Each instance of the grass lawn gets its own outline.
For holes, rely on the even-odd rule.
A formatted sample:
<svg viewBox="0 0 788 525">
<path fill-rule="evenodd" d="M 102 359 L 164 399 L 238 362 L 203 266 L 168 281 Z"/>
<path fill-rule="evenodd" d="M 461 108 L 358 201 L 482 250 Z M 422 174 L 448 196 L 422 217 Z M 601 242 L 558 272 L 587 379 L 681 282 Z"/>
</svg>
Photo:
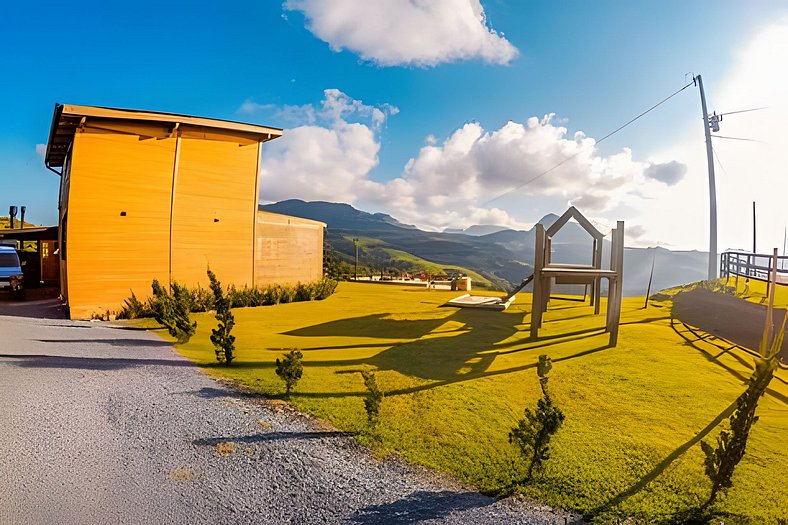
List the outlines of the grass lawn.
<svg viewBox="0 0 788 525">
<path fill-rule="evenodd" d="M 364 427 L 363 382 L 358 370 L 375 369 L 384 392 L 378 443 L 358 436 L 382 454 L 393 450 L 407 460 L 449 473 L 483 491 L 501 491 L 523 477 L 526 468 L 506 436 L 526 406 L 533 406 L 540 394 L 535 368 L 538 355 L 546 352 L 554 361 L 550 384 L 555 402 L 566 414 L 566 422 L 554 439 L 553 453 L 543 474 L 520 491 L 548 504 L 599 514 L 603 520 L 618 516 L 631 516 L 656 523 L 707 498 L 710 484 L 705 476 L 699 437 L 713 442 L 751 370 L 753 358 L 745 352 L 723 351 L 671 324 L 669 299 L 642 310 L 643 298 L 624 299 L 619 346 L 608 349 L 603 315 L 594 317 L 590 307 L 567 301 L 552 301 L 538 341 L 528 340 L 530 295 L 524 294 L 505 312 L 438 307 L 458 293 L 341 282 L 336 294 L 324 301 L 235 310 L 238 358 L 231 367 L 217 366 L 208 336 L 215 322 L 210 314 L 195 314 L 199 330 L 188 344 L 177 347 L 182 354 L 204 366 L 207 373 L 228 378 L 272 396 L 282 396 L 284 384 L 274 373 L 274 360 L 289 348 L 299 348 L 304 354 L 304 374 L 290 402 L 348 432 L 360 431 Z M 776 523 L 788 507 L 784 476 L 788 468 L 785 446 L 788 435 L 788 390 L 782 370 L 761 402 L 745 458 L 734 476 L 735 485 L 721 505 L 731 515 L 725 522 Z"/>
</svg>

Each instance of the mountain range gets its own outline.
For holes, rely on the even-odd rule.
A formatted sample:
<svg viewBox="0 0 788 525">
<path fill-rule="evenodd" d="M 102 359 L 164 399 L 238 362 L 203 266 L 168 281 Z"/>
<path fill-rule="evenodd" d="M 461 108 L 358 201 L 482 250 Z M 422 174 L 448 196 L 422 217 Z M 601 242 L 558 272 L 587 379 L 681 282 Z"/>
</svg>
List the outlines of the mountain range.
<svg viewBox="0 0 788 525">
<path fill-rule="evenodd" d="M 440 265 L 457 266 L 473 270 L 501 289 L 509 289 L 532 273 L 534 254 L 534 230 L 515 230 L 489 225 L 480 225 L 460 231 L 429 232 L 401 222 L 387 214 L 365 212 L 347 204 L 318 201 L 311 202 L 293 199 L 260 206 L 261 210 L 313 219 L 327 224 L 326 242 L 340 257 L 348 261 L 353 260 L 355 248 L 353 238 L 363 239 L 360 261 L 382 265 L 394 263 L 404 253 Z M 654 270 L 651 291 L 705 279 L 707 269 L 707 253 L 696 251 L 673 251 L 663 248 L 626 248 L 624 255 L 624 295 L 645 295 L 653 260 Z M 573 262 L 587 264 L 591 262 L 592 240 L 579 224 L 569 221 L 553 239 L 553 261 L 558 262 Z M 548 214 L 539 221 L 547 228 L 558 219 L 558 215 Z M 609 261 L 610 243 L 606 240 L 603 245 L 604 261 Z"/>
</svg>

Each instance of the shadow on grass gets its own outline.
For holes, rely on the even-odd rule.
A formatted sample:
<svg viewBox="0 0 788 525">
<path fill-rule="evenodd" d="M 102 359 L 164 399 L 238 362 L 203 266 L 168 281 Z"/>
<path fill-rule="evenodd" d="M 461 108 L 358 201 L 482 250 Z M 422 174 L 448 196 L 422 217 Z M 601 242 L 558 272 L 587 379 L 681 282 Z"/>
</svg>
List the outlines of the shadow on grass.
<svg viewBox="0 0 788 525">
<path fill-rule="evenodd" d="M 491 371 L 483 371 L 471 374 L 466 374 L 450 379 L 436 381 L 422 385 L 387 391 L 383 394 L 388 397 L 405 395 L 462 382 L 519 372 L 536 368 L 537 361 L 526 365 Z M 360 392 L 295 392 L 294 397 L 311 398 L 330 398 L 361 397 L 367 394 Z M 589 355 L 612 348 L 608 343 L 600 346 L 588 349 L 571 355 L 554 358 L 553 363 L 575 359 Z M 347 370 L 339 372 L 344 374 L 354 373 L 361 370 Z M 366 364 L 369 360 L 360 360 Z"/>
<path fill-rule="evenodd" d="M 714 337 L 712 334 L 700 335 L 683 322 L 671 319 L 671 327 L 677 335 L 684 339 L 686 344 L 696 349 L 710 362 L 719 366 L 744 383 L 748 382 L 749 378 L 740 372 L 720 361 L 719 358 L 727 353 L 732 356 L 729 352 L 731 348 L 726 349 L 715 344 L 707 339 Z M 768 387 L 764 393 L 784 403 L 788 404 L 788 396 L 787 396 Z M 699 340 L 723 350 L 720 354 L 714 355 L 702 347 L 696 344 Z M 680 331 L 676 324 L 681 324 L 685 329 L 695 337 L 695 340 L 688 337 L 686 333 Z M 743 364 L 749 369 L 753 369 L 753 364 L 745 360 Z M 774 380 L 780 381 L 785 384 L 785 380 L 775 375 Z M 736 359 L 742 362 L 738 355 Z"/>
<path fill-rule="evenodd" d="M 348 523 L 368 525 L 405 525 L 418 523 L 429 520 L 439 520 L 454 512 L 460 512 L 476 508 L 484 507 L 492 504 L 495 500 L 477 493 L 444 491 L 437 492 L 425 491 L 416 491 L 401 499 L 393 502 L 369 506 L 359 510 L 349 519 Z"/>
<path fill-rule="evenodd" d="M 678 447 L 661 461 L 649 472 L 628 488 L 620 493 L 610 500 L 589 512 L 589 516 L 594 516 L 600 513 L 611 509 L 641 490 L 649 483 L 659 476 L 663 471 L 688 450 L 699 442 L 713 430 L 724 420 L 728 418 L 736 410 L 736 399 L 730 405 L 719 414 L 705 427 L 701 430 L 693 437 Z"/>
<path fill-rule="evenodd" d="M 411 320 L 390 318 L 389 314 L 380 313 L 366 316 L 345 319 L 341 319 L 284 332 L 283 335 L 288 335 L 302 337 L 361 337 L 395 339 L 417 339 L 431 332 L 446 322 L 446 318 L 423 319 Z"/>
<path fill-rule="evenodd" d="M 352 434 L 346 432 L 334 431 L 317 432 L 315 431 L 308 431 L 304 432 L 274 432 L 254 434 L 242 436 L 221 436 L 206 438 L 195 439 L 192 443 L 197 446 L 215 446 L 220 443 L 229 442 L 243 444 L 248 444 L 265 442 L 299 440 L 322 439 L 326 439 L 351 436 Z"/>
</svg>

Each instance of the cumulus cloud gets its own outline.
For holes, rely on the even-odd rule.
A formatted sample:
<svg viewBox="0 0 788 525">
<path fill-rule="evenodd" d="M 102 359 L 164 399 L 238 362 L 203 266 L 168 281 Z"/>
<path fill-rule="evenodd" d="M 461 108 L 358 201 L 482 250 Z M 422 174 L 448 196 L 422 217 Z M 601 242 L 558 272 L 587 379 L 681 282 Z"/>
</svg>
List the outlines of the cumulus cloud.
<svg viewBox="0 0 788 525">
<path fill-rule="evenodd" d="M 519 52 L 505 37 L 488 26 L 484 10 L 479 0 L 378 0 L 367 2 L 352 0 L 286 0 L 284 9 L 302 12 L 307 20 L 307 28 L 337 52 L 346 49 L 357 54 L 363 59 L 385 66 L 405 65 L 432 66 L 442 63 L 478 59 L 494 64 L 509 64 Z"/>
<path fill-rule="evenodd" d="M 276 110 L 283 115 L 298 116 L 306 123 L 286 131 L 283 137 L 272 142 L 264 148 L 260 199 L 267 201 L 291 198 L 348 202 L 369 211 L 385 211 L 404 221 L 425 228 L 466 227 L 473 224 L 498 224 L 516 228 L 527 227 L 521 220 L 520 212 L 490 199 L 517 187 L 519 192 L 574 205 L 592 217 L 621 208 L 623 201 L 652 184 L 664 186 L 645 173 L 656 166 L 675 166 L 679 163 L 658 164 L 636 161 L 628 148 L 608 155 L 599 153 L 594 139 L 579 131 L 569 136 L 567 128 L 556 124 L 553 115 L 529 118 L 525 123 L 510 122 L 490 132 L 477 122 L 467 123 L 441 140 L 429 134 L 420 150 L 406 164 L 398 177 L 379 183 L 369 176 L 378 163 L 382 125 L 398 109 L 384 104 L 372 107 L 337 90 L 326 90 L 324 100 L 319 105 L 285 106 Z"/>
<path fill-rule="evenodd" d="M 266 145 L 264 149 L 261 177 L 260 196 L 262 200 L 271 201 L 292 198 L 301 198 L 307 200 L 333 200 L 345 202 L 355 202 L 360 195 L 370 192 L 377 185 L 366 177 L 377 164 L 380 145 L 378 134 L 387 117 L 397 113 L 398 109 L 392 105 L 371 106 L 352 98 L 336 89 L 326 89 L 321 105 L 286 106 L 279 108 L 277 114 L 287 119 L 300 119 L 306 123 L 287 130 L 282 137 Z M 250 107 L 247 100 L 241 108 Z"/>
<path fill-rule="evenodd" d="M 580 132 L 569 136 L 566 127 L 555 125 L 552 114 L 541 118 L 532 117 L 524 124 L 510 121 L 497 130 L 487 131 L 478 123 L 469 123 L 456 130 L 439 145 L 431 138 L 407 164 L 401 176 L 385 184 L 385 199 L 403 220 L 437 227 L 466 225 L 482 222 L 511 225 L 517 221 L 505 210 L 487 204 L 493 198 L 516 187 L 524 194 L 553 197 L 577 206 L 586 213 L 597 214 L 616 207 L 635 190 L 649 183 L 644 173 L 652 164 L 635 160 L 630 149 L 603 156 L 595 146 L 595 140 Z"/>
<path fill-rule="evenodd" d="M 644 174 L 647 177 L 664 183 L 669 186 L 675 185 L 683 178 L 687 171 L 687 166 L 684 164 L 677 161 L 671 161 L 664 163 L 652 163 L 645 169 Z"/>
</svg>

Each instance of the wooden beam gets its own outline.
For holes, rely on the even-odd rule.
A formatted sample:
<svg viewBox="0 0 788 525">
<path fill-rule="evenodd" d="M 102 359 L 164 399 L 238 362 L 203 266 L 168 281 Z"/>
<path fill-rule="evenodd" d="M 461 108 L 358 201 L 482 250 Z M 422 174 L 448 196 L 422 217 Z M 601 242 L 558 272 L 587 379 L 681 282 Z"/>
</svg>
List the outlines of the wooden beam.
<svg viewBox="0 0 788 525">
<path fill-rule="evenodd" d="M 543 296 L 543 282 L 542 269 L 544 265 L 545 243 L 546 236 L 544 227 L 541 223 L 536 225 L 535 243 L 534 284 L 532 299 L 532 305 L 530 335 L 532 338 L 536 338 L 541 324 L 544 303 Z"/>
</svg>

